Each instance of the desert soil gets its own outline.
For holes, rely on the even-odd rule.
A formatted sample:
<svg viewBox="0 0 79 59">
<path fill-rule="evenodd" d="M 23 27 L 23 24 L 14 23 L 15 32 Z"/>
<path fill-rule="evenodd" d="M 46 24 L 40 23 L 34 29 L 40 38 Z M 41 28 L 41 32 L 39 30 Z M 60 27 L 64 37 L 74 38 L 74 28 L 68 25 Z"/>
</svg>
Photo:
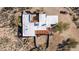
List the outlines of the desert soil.
<svg viewBox="0 0 79 59">
<path fill-rule="evenodd" d="M 68 11 L 66 8 L 57 8 L 51 7 L 47 8 L 48 7 L 44 8 L 44 12 L 45 10 L 46 14 L 51 15 L 58 15 L 59 19 L 58 19 L 60 23 L 60 21 L 64 22 L 69 23 L 69 28 L 65 31 L 64 31 L 61 33 L 57 32 L 53 34 L 50 38 L 49 42 L 49 46 L 47 50 L 50 51 L 55 51 L 57 49 L 57 45 L 63 41 L 61 40 L 65 40 L 67 38 L 73 38 L 77 41 L 79 42 L 79 31 L 76 26 L 72 20 L 72 16 L 68 14 L 60 14 L 60 10 L 61 11 L 73 12 L 69 9 Z M 33 41 L 32 37 L 29 41 L 28 38 L 25 43 L 24 45 L 24 43 L 20 41 L 20 44 L 18 44 L 18 41 L 21 39 L 22 40 L 27 38 L 18 38 L 17 36 L 17 26 L 15 30 L 16 32 L 12 32 L 14 31 L 12 28 L 8 27 L 1 27 L 3 23 L 7 22 L 5 21 L 2 23 L 0 23 L 0 39 L 6 37 L 7 39 L 8 37 L 10 41 L 8 42 L 11 42 L 6 44 L 10 46 L 9 47 L 5 46 L 5 48 L 3 45 L 3 48 L 1 44 L 0 47 L 1 45 L 0 50 L 13 50 L 13 51 L 17 50 L 20 51 L 18 50 L 22 51 L 29 50 L 34 47 Z M 40 36 L 37 41 L 37 43 L 41 45 L 42 43 L 42 47 L 46 45 L 43 45 L 43 42 L 45 42 L 46 36 Z M 18 11 L 15 15 L 16 20 L 14 21 L 16 21 L 19 14 L 19 13 Z M 78 44 L 77 48 L 71 49 L 72 50 L 79 50 L 79 46 Z M 37 9 L 41 9 L 39 8 L 34 8 L 30 11 L 33 11 Z M 4 21 L 6 19 L 5 17 Z M 0 9 L 2 9 L 1 7 Z M 18 9 L 17 7 L 16 9 Z M 1 21 L 1 17 L 0 19 Z M 19 47 L 16 47 L 17 46 Z"/>
</svg>

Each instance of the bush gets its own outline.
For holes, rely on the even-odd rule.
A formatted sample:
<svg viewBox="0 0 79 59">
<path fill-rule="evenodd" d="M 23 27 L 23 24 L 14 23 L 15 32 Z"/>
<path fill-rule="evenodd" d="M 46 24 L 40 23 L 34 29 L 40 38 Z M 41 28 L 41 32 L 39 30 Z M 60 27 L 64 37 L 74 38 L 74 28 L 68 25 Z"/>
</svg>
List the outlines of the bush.
<svg viewBox="0 0 79 59">
<path fill-rule="evenodd" d="M 76 47 L 78 43 L 79 42 L 75 41 L 75 39 L 69 38 L 65 41 L 64 40 L 65 43 L 60 44 L 64 46 L 63 47 L 56 49 L 59 51 L 68 51 L 72 48 L 76 48 Z M 67 42 L 67 40 L 68 40 L 68 41 Z M 58 47 L 59 47 L 59 46 L 58 45 Z"/>
<path fill-rule="evenodd" d="M 77 21 L 79 19 L 77 17 L 73 16 L 73 21 Z"/>
<path fill-rule="evenodd" d="M 57 31 L 61 32 L 69 28 L 68 24 L 69 25 L 68 23 L 64 23 L 60 22 L 57 24 L 56 25 L 54 29 L 56 33 Z"/>
<path fill-rule="evenodd" d="M 15 28 L 16 26 L 15 19 L 15 15 L 11 15 L 9 19 L 10 21 L 10 25 L 9 23 L 10 27 Z"/>
<path fill-rule="evenodd" d="M 11 7 L 5 7 L 0 10 L 4 12 L 5 12 L 9 10 L 13 10 L 15 8 Z"/>
<path fill-rule="evenodd" d="M 75 41 L 75 39 L 70 38 L 70 42 L 69 40 L 68 44 L 69 42 L 68 47 L 73 48 L 75 48 L 78 43 L 79 42 Z"/>
</svg>

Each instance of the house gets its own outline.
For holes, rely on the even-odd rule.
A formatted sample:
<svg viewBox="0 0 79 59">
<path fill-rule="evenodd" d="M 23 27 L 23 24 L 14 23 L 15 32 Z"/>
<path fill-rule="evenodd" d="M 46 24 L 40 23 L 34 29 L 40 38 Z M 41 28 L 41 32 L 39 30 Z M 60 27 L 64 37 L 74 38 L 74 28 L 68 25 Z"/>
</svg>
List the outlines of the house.
<svg viewBox="0 0 79 59">
<path fill-rule="evenodd" d="M 32 36 L 41 35 L 45 35 L 49 34 L 49 32 L 48 28 L 51 28 L 51 25 L 59 23 L 58 22 L 58 16 L 56 15 L 48 15 L 44 13 L 45 14 L 35 13 L 31 13 L 23 12 L 21 16 L 22 16 L 21 21 L 22 19 L 22 35 L 23 37 L 28 36 Z"/>
</svg>

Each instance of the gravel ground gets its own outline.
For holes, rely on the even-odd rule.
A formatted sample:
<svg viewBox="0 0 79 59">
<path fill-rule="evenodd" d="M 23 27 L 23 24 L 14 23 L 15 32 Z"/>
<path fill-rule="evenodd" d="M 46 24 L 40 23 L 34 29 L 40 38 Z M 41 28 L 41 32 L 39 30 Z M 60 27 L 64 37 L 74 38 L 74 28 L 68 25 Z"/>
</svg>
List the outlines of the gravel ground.
<svg viewBox="0 0 79 59">
<path fill-rule="evenodd" d="M 49 15 L 58 15 L 59 17 L 58 21 L 59 19 L 59 23 L 60 21 L 65 22 L 71 24 L 68 26 L 70 26 L 68 30 L 61 32 L 63 33 L 57 33 L 59 32 L 55 33 L 52 33 L 55 35 L 50 36 L 49 45 L 48 49 L 46 50 L 49 51 L 53 51 L 51 50 L 55 51 L 57 48 L 57 44 L 61 43 L 63 39 L 64 40 L 66 39 L 64 38 L 70 37 L 68 38 L 73 38 L 77 41 L 79 42 L 79 31 L 76 26 L 72 20 L 72 17 L 74 17 L 68 14 L 60 14 L 60 11 L 67 11 L 68 13 L 72 11 L 65 9 L 67 8 L 51 8 L 53 7 L 47 8 L 48 7 L 44 8 L 38 8 L 34 7 L 36 8 L 29 8 L 31 9 L 25 8 L 0 8 L 0 50 L 3 51 L 28 51 L 32 48 L 34 47 L 33 38 L 27 38 L 29 39 L 25 38 L 18 38 L 17 35 L 17 23 L 16 23 L 18 15 L 20 15 L 20 12 L 24 10 L 31 10 L 32 12 L 39 9 L 40 10 L 44 11 L 45 12 Z M 46 44 L 45 41 L 46 43 L 46 38 L 48 37 L 45 36 L 41 36 L 37 38 L 37 44 L 41 46 L 42 49 Z M 75 50 L 79 50 L 79 48 L 75 48 Z M 73 48 L 72 50 L 74 50 Z"/>
</svg>

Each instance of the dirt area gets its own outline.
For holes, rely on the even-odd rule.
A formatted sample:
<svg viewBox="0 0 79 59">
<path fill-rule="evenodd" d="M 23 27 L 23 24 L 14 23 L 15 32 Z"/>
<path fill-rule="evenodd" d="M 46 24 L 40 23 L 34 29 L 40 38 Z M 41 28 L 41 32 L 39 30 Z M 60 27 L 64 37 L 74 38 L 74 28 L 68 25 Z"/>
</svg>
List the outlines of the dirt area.
<svg viewBox="0 0 79 59">
<path fill-rule="evenodd" d="M 20 15 L 21 8 L 13 8 L 12 10 L 4 11 L 0 10 L 0 14 L 1 12 L 0 17 L 0 39 L 4 38 L 3 40 L 7 40 L 5 38 L 8 38 L 10 40 L 9 43 L 5 43 L 9 46 L 4 45 L 6 46 L 4 46 L 2 42 L 0 45 L 0 50 L 8 50 L 13 51 L 11 50 L 16 51 L 16 50 L 19 51 L 27 51 L 34 47 L 33 38 L 28 39 L 26 38 L 18 38 L 17 35 L 17 25 L 18 15 Z M 65 40 L 67 38 L 74 38 L 78 43 L 79 41 L 79 31 L 76 26 L 72 20 L 72 15 L 68 14 L 73 12 L 68 8 L 69 9 L 67 9 L 63 7 L 64 8 L 55 7 L 57 8 L 53 7 L 51 7 L 47 8 L 49 7 L 41 8 L 35 7 L 31 9 L 32 12 L 36 10 L 37 9 L 43 9 L 44 12 L 46 12 L 46 14 L 51 15 L 58 15 L 59 19 L 58 18 L 59 22 L 60 22 L 60 21 L 64 23 L 68 23 L 69 24 L 69 28 L 61 33 L 57 32 L 52 34 L 54 35 L 50 36 L 49 45 L 48 49 L 46 50 L 49 51 L 56 51 L 57 47 L 58 44 L 62 42 L 62 40 Z M 41 47 L 45 46 L 45 41 L 47 37 L 45 36 L 41 36 L 36 39 L 38 39 L 37 42 L 39 44 L 43 46 Z M 14 19 L 10 18 L 9 17 L 11 15 L 15 15 L 15 17 L 14 21 L 12 21 L 10 21 Z M 66 11 L 69 13 L 65 14 L 61 14 L 60 11 Z M 3 13 L 7 13 L 8 15 L 8 18 L 7 18 L 4 16 L 2 16 Z M 70 50 L 79 50 L 79 46 L 76 46 L 78 47 Z M 13 23 L 14 24 L 16 25 L 14 26 L 10 25 Z M 22 40 L 27 39 L 24 41 Z M 16 11 L 16 13 L 13 12 Z M 2 25 L 6 24 L 5 25 L 5 26 Z M 26 10 L 28 9 L 23 9 Z M 13 22 L 11 23 L 9 22 Z"/>
</svg>

